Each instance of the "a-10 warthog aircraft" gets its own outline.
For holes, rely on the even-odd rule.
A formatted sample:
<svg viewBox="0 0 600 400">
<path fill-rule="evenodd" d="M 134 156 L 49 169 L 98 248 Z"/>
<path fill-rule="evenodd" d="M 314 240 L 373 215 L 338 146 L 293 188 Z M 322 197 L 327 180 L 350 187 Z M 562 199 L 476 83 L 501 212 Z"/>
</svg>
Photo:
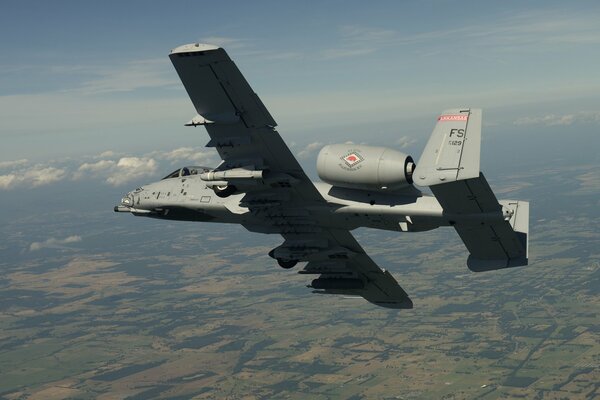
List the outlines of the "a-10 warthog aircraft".
<svg viewBox="0 0 600 400">
<path fill-rule="evenodd" d="M 497 200 L 480 170 L 481 110 L 468 108 L 447 109 L 438 118 L 432 134 L 418 162 L 411 157 L 393 149 L 351 144 L 326 145 L 318 154 L 317 169 L 322 182 L 311 182 L 276 130 L 277 124 L 225 51 L 219 47 L 202 44 L 188 44 L 171 50 L 170 58 L 198 113 L 186 125 L 204 125 L 211 139 L 206 146 L 215 148 L 223 161 L 216 167 L 189 166 L 178 169 L 158 182 L 143 186 L 127 194 L 114 210 L 158 219 L 236 223 L 253 232 L 280 234 L 285 240 L 268 254 L 283 268 L 292 268 L 299 262 L 306 263 L 299 273 L 317 276 L 309 285 L 316 293 L 360 296 L 377 305 L 390 308 L 412 308 L 412 301 L 389 272 L 377 266 L 350 233 L 354 228 L 365 227 L 410 233 L 450 226 L 456 230 L 470 254 L 466 263 L 472 271 L 484 271 L 526 265 L 528 261 L 529 203 L 523 201 Z M 434 196 L 422 194 L 415 186 L 429 187 Z"/>
</svg>

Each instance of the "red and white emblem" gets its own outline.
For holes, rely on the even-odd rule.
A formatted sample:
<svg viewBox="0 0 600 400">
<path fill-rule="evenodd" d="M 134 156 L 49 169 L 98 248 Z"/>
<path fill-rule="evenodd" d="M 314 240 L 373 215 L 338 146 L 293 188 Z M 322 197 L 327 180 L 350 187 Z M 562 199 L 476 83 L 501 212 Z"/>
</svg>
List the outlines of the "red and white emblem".
<svg viewBox="0 0 600 400">
<path fill-rule="evenodd" d="M 438 121 L 440 122 L 451 121 L 467 121 L 468 119 L 468 115 L 462 114 L 458 114 L 460 115 L 442 115 L 438 117 Z"/>
<path fill-rule="evenodd" d="M 358 153 L 356 152 L 352 152 L 340 158 L 345 162 L 347 166 L 351 168 L 355 166 L 362 161 L 363 161 L 363 157 Z"/>
</svg>

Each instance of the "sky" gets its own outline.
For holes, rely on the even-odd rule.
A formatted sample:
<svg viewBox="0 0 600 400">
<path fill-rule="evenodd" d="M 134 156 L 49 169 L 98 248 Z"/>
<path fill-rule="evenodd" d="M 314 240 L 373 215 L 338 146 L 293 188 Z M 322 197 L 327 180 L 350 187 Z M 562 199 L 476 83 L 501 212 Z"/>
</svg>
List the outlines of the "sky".
<svg viewBox="0 0 600 400">
<path fill-rule="evenodd" d="M 3 0 L 0 16 L 0 159 L 0 191 L 33 189 L 66 181 L 75 182 L 91 177 L 110 187 L 124 188 L 167 174 L 176 165 L 217 163 L 216 155 L 203 147 L 209 139 L 203 129 L 182 126 L 196 114 L 167 56 L 170 49 L 193 41 L 223 45 L 279 124 L 278 129 L 303 165 L 311 165 L 322 144 L 351 141 L 418 151 L 430 133 L 436 117 L 443 109 L 467 106 L 484 108 L 484 129 L 498 138 L 505 132 L 551 132 L 558 137 L 565 132 L 593 132 L 600 124 L 600 3 L 593 1 L 514 1 L 492 2 L 470 1 L 380 1 L 368 5 L 358 1 L 299 2 L 295 1 L 238 1 L 104 2 Z"/>
</svg>

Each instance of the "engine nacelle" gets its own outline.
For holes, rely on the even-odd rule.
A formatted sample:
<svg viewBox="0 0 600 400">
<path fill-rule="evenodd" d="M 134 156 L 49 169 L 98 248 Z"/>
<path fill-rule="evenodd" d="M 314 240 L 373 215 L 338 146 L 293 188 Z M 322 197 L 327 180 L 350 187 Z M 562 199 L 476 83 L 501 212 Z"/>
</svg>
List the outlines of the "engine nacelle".
<svg viewBox="0 0 600 400">
<path fill-rule="evenodd" d="M 415 165 L 412 157 L 395 150 L 383 147 L 379 147 L 347 144 L 335 144 L 326 146 L 320 151 L 317 161 L 317 171 L 321 180 L 335 186 L 371 190 L 396 190 L 410 186 L 413 182 L 412 175 Z"/>
</svg>

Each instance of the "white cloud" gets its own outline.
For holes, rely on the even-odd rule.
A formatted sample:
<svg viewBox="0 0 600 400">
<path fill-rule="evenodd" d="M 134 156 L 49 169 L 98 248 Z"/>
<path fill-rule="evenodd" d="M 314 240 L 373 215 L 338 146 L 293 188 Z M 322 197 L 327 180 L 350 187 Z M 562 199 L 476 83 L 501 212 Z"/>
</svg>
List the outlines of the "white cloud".
<svg viewBox="0 0 600 400">
<path fill-rule="evenodd" d="M 303 159 L 308 157 L 316 151 L 324 146 L 324 144 L 320 142 L 313 142 L 304 147 L 303 149 L 296 153 L 298 157 Z"/>
<path fill-rule="evenodd" d="M 540 116 L 526 117 L 520 118 L 514 121 L 514 125 L 534 125 L 557 126 L 571 125 L 574 123 L 600 123 L 600 111 L 583 111 L 574 113 L 561 115 L 551 114 Z"/>
<path fill-rule="evenodd" d="M 31 188 L 51 184 L 67 178 L 78 180 L 85 178 L 93 178 L 100 179 L 109 185 L 117 186 L 154 175 L 167 164 L 190 165 L 202 165 L 209 166 L 216 162 L 214 151 L 202 151 L 202 148 L 186 147 L 182 147 L 169 151 L 154 151 L 141 156 L 129 155 L 124 155 L 117 157 L 117 153 L 110 151 L 105 151 L 100 154 L 83 157 L 76 166 L 72 165 L 75 160 L 68 158 L 52 161 L 47 164 L 38 164 L 30 166 L 27 159 L 1 162 L 0 166 L 6 172 L 0 176 L 0 190 L 8 190 L 16 188 Z"/>
<path fill-rule="evenodd" d="M 446 46 L 447 41 L 457 41 L 471 45 L 480 46 L 494 46 L 505 49 L 532 48 L 537 51 L 549 49 L 556 53 L 556 47 L 549 46 L 566 46 L 576 44 L 595 44 L 600 43 L 600 32 L 597 27 L 597 16 L 593 14 L 566 12 L 559 10 L 536 10 L 536 11 L 514 14 L 491 23 L 475 23 L 457 28 L 414 33 L 408 33 L 398 30 L 356 25 L 349 25 L 341 27 L 340 34 L 344 48 L 372 50 L 380 49 L 385 47 L 409 44 L 431 43 L 435 46 Z"/>
<path fill-rule="evenodd" d="M 82 83 L 75 91 L 86 95 L 95 94 L 117 92 L 127 92 L 143 88 L 149 88 L 173 85 L 178 83 L 177 77 L 173 75 L 170 64 L 167 59 L 162 58 L 131 61 L 123 65 L 104 67 L 83 67 L 87 72 L 97 76 Z"/>
<path fill-rule="evenodd" d="M 35 251 L 39 250 L 43 248 L 49 248 L 60 247 L 66 244 L 76 243 L 81 241 L 83 239 L 77 235 L 73 235 L 65 238 L 64 239 L 50 238 L 42 242 L 31 242 L 29 249 L 31 251 Z"/>
<path fill-rule="evenodd" d="M 248 40 L 246 39 L 242 39 L 229 37 L 219 36 L 210 36 L 206 37 L 202 37 L 200 40 L 201 43 L 209 44 L 221 47 L 224 47 L 228 49 L 237 49 L 241 48 L 246 47 Z"/>
<path fill-rule="evenodd" d="M 84 177 L 102 177 L 109 185 L 118 186 L 139 179 L 153 175 L 158 171 L 159 165 L 159 161 L 167 161 L 172 164 L 181 164 L 192 163 L 196 164 L 209 165 L 214 162 L 214 157 L 212 153 L 200 151 L 198 148 L 188 147 L 183 147 L 168 151 L 154 151 L 140 157 L 134 156 L 125 156 L 117 160 L 103 159 L 93 162 L 86 162 L 80 165 L 73 174 L 73 179 L 80 179 Z M 116 154 L 109 151 L 92 157 L 96 159 L 103 155 L 108 156 Z"/>
<path fill-rule="evenodd" d="M 105 151 L 96 156 L 96 158 L 100 158 L 100 159 L 104 158 L 108 158 L 116 156 L 116 154 L 114 151 L 108 150 L 109 151 Z"/>
<path fill-rule="evenodd" d="M 111 170 L 111 173 L 106 180 L 107 183 L 116 186 L 135 180 L 152 175 L 156 173 L 158 164 L 154 159 L 143 157 L 122 157 Z"/>
<path fill-rule="evenodd" d="M 20 160 L 16 160 L 2 161 L 0 163 L 0 169 L 10 169 L 16 167 L 22 166 L 27 164 L 30 162 L 26 159 L 18 159 Z"/>
<path fill-rule="evenodd" d="M 402 136 L 395 141 L 396 145 L 400 147 L 401 148 L 405 148 L 410 146 L 415 143 L 416 143 L 417 140 L 413 137 L 406 136 Z"/>
<path fill-rule="evenodd" d="M 96 177 L 100 175 L 114 170 L 116 166 L 116 162 L 112 160 L 102 160 L 92 163 L 85 163 L 79 166 L 77 170 L 73 175 L 73 179 L 80 179 L 86 177 L 92 176 Z"/>
<path fill-rule="evenodd" d="M 115 161 L 111 160 L 100 160 L 100 161 L 93 163 L 85 163 L 81 165 L 78 169 L 78 171 L 87 172 L 96 172 L 103 171 L 109 169 L 110 169 L 116 165 Z"/>
<path fill-rule="evenodd" d="M 580 186 L 578 192 L 582 194 L 587 193 L 597 195 L 598 191 L 598 188 L 600 188 L 600 175 L 594 170 L 587 172 L 574 177 L 579 181 Z M 595 169 L 597 167 L 592 165 L 591 169 Z"/>
<path fill-rule="evenodd" d="M 7 190 L 17 188 L 32 188 L 52 184 L 67 178 L 77 180 L 90 177 L 102 179 L 108 184 L 117 186 L 153 175 L 158 171 L 158 163 L 154 158 L 146 156 L 139 157 L 130 156 L 112 160 L 108 159 L 91 162 L 84 162 L 73 170 L 71 162 L 57 161 L 55 165 L 61 165 L 61 167 L 37 164 L 31 167 L 15 169 L 6 174 L 0 176 L 0 189 Z"/>
<path fill-rule="evenodd" d="M 8 174 L 0 175 L 0 189 L 11 189 L 18 186 L 32 188 L 50 184 L 60 181 L 66 177 L 66 171 L 63 169 L 40 165 L 35 165 L 18 171 L 14 171 Z"/>
<path fill-rule="evenodd" d="M 149 156 L 157 157 L 157 158 L 166 160 L 172 163 L 178 163 L 182 161 L 190 161 L 202 164 L 202 163 L 207 164 L 214 162 L 214 152 L 201 151 L 197 148 L 189 147 L 182 147 L 169 151 L 158 151 L 150 153 Z"/>
<path fill-rule="evenodd" d="M 17 182 L 17 178 L 15 174 L 8 174 L 4 175 L 0 175 L 0 189 L 9 189 L 13 187 Z"/>
<path fill-rule="evenodd" d="M 23 175 L 23 179 L 25 182 L 29 181 L 32 187 L 35 187 L 49 184 L 57 182 L 65 178 L 66 176 L 66 172 L 64 169 L 51 167 L 35 167 L 27 170 Z"/>
</svg>

